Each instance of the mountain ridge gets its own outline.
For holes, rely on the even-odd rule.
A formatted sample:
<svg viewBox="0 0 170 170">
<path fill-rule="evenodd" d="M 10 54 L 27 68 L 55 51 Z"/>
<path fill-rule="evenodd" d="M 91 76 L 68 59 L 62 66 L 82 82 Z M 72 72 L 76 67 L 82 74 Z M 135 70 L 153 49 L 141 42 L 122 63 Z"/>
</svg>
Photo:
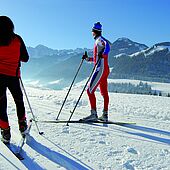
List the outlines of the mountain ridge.
<svg viewBox="0 0 170 170">
<path fill-rule="evenodd" d="M 111 44 L 111 50 L 109 54 L 109 64 L 111 71 L 109 78 L 123 78 L 147 80 L 154 80 L 164 82 L 170 82 L 170 42 L 161 42 L 149 47 L 147 45 L 135 42 L 127 38 L 123 37 L 124 38 L 119 38 Z M 24 65 L 23 72 L 24 77 L 32 79 L 38 79 L 44 82 L 51 81 L 61 80 L 60 83 L 63 87 L 68 85 L 74 76 L 84 51 L 88 51 L 88 55 L 91 56 L 94 50 L 90 49 L 84 48 L 58 50 L 54 50 L 49 48 L 42 45 L 36 46 L 36 50 L 41 50 L 35 54 L 44 54 L 40 56 L 31 55 L 29 63 Z M 77 81 L 80 81 L 85 78 L 88 77 L 93 66 L 93 64 L 90 64 L 84 61 L 83 65 L 77 78 Z M 46 52 L 42 53 L 44 49 Z M 30 54 L 30 48 L 28 48 Z"/>
</svg>

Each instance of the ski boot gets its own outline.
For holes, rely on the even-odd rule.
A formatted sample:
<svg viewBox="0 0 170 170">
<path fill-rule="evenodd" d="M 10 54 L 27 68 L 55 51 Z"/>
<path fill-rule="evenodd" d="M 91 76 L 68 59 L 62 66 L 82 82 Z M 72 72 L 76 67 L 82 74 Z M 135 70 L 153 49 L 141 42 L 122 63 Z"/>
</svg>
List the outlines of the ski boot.
<svg viewBox="0 0 170 170">
<path fill-rule="evenodd" d="M 19 120 L 18 124 L 19 122 L 19 129 L 22 136 L 22 137 L 26 137 L 25 136 L 28 132 L 27 128 L 28 128 L 26 119 L 23 120 Z"/>
<path fill-rule="evenodd" d="M 2 136 L 1 141 L 5 144 L 9 144 L 10 142 L 11 135 L 10 131 L 10 127 L 9 127 L 5 129 L 1 128 L 1 134 Z"/>
<path fill-rule="evenodd" d="M 101 116 L 97 119 L 105 122 L 109 121 L 108 120 L 108 111 L 103 110 L 103 112 L 102 116 Z"/>
<path fill-rule="evenodd" d="M 97 121 L 98 119 L 97 113 L 96 110 L 92 109 L 91 112 L 92 113 L 88 116 L 82 119 L 79 120 L 81 121 L 87 122 L 90 121 Z"/>
</svg>

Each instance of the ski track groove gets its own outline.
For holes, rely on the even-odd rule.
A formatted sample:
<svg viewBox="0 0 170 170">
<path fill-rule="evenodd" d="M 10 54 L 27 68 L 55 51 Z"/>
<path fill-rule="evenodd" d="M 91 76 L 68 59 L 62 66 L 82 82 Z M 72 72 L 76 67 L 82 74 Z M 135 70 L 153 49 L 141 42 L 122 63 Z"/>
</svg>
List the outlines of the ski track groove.
<svg viewBox="0 0 170 170">
<path fill-rule="evenodd" d="M 140 130 L 136 129 L 129 130 L 129 127 L 127 127 L 131 125 L 124 125 L 120 127 L 120 125 L 106 125 L 108 126 L 102 125 L 104 126 L 97 124 L 92 124 L 94 125 L 88 124 L 83 124 L 81 128 L 83 129 L 89 130 L 95 132 L 96 130 L 100 132 L 103 128 L 111 134 L 113 134 L 120 137 L 127 138 L 125 137 L 129 138 L 131 135 L 131 139 L 141 141 L 141 140 L 147 142 L 153 142 L 162 145 L 162 144 L 169 145 L 170 145 L 170 134 L 166 135 L 164 135 L 167 138 L 162 137 L 163 135 L 162 133 L 153 132 L 145 131 L 147 133 L 145 133 L 142 131 L 141 133 Z M 92 127 L 96 129 L 95 130 L 93 129 L 85 128 L 84 129 L 85 125 L 94 126 Z M 71 125 L 69 126 L 76 129 L 80 127 L 73 126 L 75 125 Z M 139 131 L 139 133 L 135 132 L 138 131 Z M 120 134 L 121 131 L 121 136 Z M 141 138 L 136 138 L 139 137 Z M 107 130 L 106 128 L 107 126 Z M 152 134 L 154 133 L 154 135 Z M 167 137 L 168 135 L 168 139 Z"/>
<path fill-rule="evenodd" d="M 55 169 L 57 167 L 59 168 L 60 166 L 70 170 L 86 170 L 91 169 L 93 169 L 79 160 L 78 162 L 73 159 L 69 158 L 70 156 L 68 157 L 57 151 L 63 149 L 58 147 L 55 144 L 47 140 L 48 139 L 44 137 L 39 135 L 38 136 L 34 134 L 35 135 L 27 137 L 27 142 L 24 144 L 22 152 L 23 157 L 25 158 L 22 162 L 26 167 L 30 168 L 30 164 L 32 169 L 35 169 L 39 170 L 44 169 L 48 169 L 51 165 L 51 169 Z M 38 155 L 39 156 L 44 158 L 44 162 L 34 162 L 34 158 L 33 155 L 30 155 L 29 152 L 34 153 L 34 156 Z M 13 135 L 13 141 L 17 141 L 18 137 L 18 134 L 12 130 Z M 37 137 L 38 140 L 34 140 L 33 136 Z M 40 142 L 41 140 L 41 144 Z"/>
<path fill-rule="evenodd" d="M 147 139 L 152 140 L 154 139 L 158 141 L 156 142 L 163 142 L 163 141 L 168 144 L 169 142 L 169 138 L 165 138 L 165 141 L 164 138 L 160 138 L 163 136 L 169 137 L 170 136 L 170 132 L 165 131 L 147 127 L 139 125 L 124 125 L 123 129 L 124 127 L 128 128 L 128 130 L 128 131 L 127 131 L 122 130 L 122 131 L 118 129 L 117 130 L 117 131 L 121 131 L 121 132 L 126 134 L 126 132 L 129 136 L 130 133 L 131 136 L 135 136 L 135 133 L 137 137 L 138 136 L 140 136 L 142 138 L 149 138 Z M 57 113 L 57 106 L 56 108 L 52 107 L 50 107 L 50 109 L 48 104 L 44 104 L 35 102 L 32 104 L 37 107 L 39 108 L 38 109 L 45 111 L 43 110 L 45 109 L 49 110 L 55 113 Z M 113 130 L 113 126 L 114 126 L 114 130 L 117 125 L 105 125 L 102 127 L 106 127 L 106 126 Z M 136 133 L 136 130 L 137 131 L 142 132 L 141 135 Z M 67 113 L 65 110 L 64 112 L 65 116 Z M 163 124 L 164 122 L 167 123 L 165 121 L 161 121 Z M 126 121 L 129 122 L 127 121 L 132 122 L 131 120 Z M 127 132 L 129 131 L 130 131 L 129 133 Z M 68 116 L 70 115 L 69 113 Z M 98 127 L 100 126 L 99 124 Z M 37 106 L 41 106 L 39 107 Z M 154 137 L 153 135 L 154 133 Z M 57 117 L 57 114 L 56 115 Z M 135 116 L 134 117 L 135 119 Z M 144 132 L 146 133 L 143 133 Z"/>
<path fill-rule="evenodd" d="M 97 130 L 101 136 L 106 135 L 106 136 L 113 135 L 121 137 L 123 140 L 127 138 L 131 138 L 133 140 L 146 142 L 151 143 L 155 143 L 161 145 L 170 145 L 170 132 L 164 130 L 160 130 L 156 128 L 149 128 L 152 127 L 153 123 L 162 123 L 169 124 L 169 122 L 161 120 L 155 118 L 155 120 L 151 120 L 151 118 L 147 118 L 147 114 L 146 116 L 141 118 L 141 117 L 133 115 L 134 116 L 125 115 L 128 119 L 125 121 L 135 122 L 136 118 L 140 119 L 140 124 L 142 119 L 143 123 L 139 125 L 138 126 L 138 122 L 136 126 L 127 125 L 123 127 L 116 125 L 104 125 L 104 126 L 96 124 L 97 125 L 88 125 L 84 124 L 78 125 L 72 124 L 68 127 L 75 129 L 76 134 L 77 133 L 79 129 L 93 132 L 95 134 Z M 125 145 L 118 149 L 112 153 L 110 152 L 111 155 L 115 155 L 115 159 L 123 166 L 124 169 L 136 170 L 135 169 L 132 162 L 136 161 L 130 158 L 129 160 L 128 154 L 134 154 L 132 155 L 137 156 L 141 153 L 135 148 L 131 147 L 127 145 Z M 43 110 L 47 110 L 46 114 L 49 114 L 49 120 L 52 116 L 53 119 L 55 115 L 56 117 L 58 112 L 60 108 L 56 103 L 56 108 L 54 107 L 55 103 L 50 101 L 46 99 L 42 102 L 37 99 L 33 98 L 31 98 L 35 96 L 29 96 L 32 107 L 37 109 L 33 110 L 35 113 L 36 117 L 39 117 L 41 110 L 44 115 L 45 111 Z M 87 114 L 80 111 L 76 111 L 75 114 L 80 114 L 79 116 L 85 115 L 86 116 Z M 69 116 L 70 114 L 70 110 L 66 111 L 64 108 L 64 116 Z M 91 142 L 95 142 L 95 136 L 92 135 L 93 139 L 93 141 L 91 138 Z M 149 127 L 147 126 L 146 125 L 145 121 L 150 122 Z M 103 128 L 108 132 L 106 134 L 102 132 Z M 105 144 L 105 141 L 100 140 L 100 144 Z M 38 165 L 40 169 L 45 169 L 45 167 Z M 149 170 L 152 166 L 150 165 L 151 166 L 145 166 L 145 168 L 148 167 Z M 67 130 L 64 130 L 63 133 L 68 133 Z M 62 125 L 59 125 L 55 124 L 55 126 L 59 127 Z M 50 127 L 51 125 L 49 124 L 50 125 L 46 125 L 46 127 Z M 44 104 L 46 100 L 48 104 Z M 104 168 L 101 164 L 101 169 Z M 91 126 L 94 128 L 89 128 L 89 126 Z M 55 147 L 57 150 L 57 146 L 52 146 Z M 30 161 L 32 161 L 30 156 Z M 29 108 L 26 109 L 29 110 Z M 54 127 L 54 124 L 52 126 Z"/>
</svg>

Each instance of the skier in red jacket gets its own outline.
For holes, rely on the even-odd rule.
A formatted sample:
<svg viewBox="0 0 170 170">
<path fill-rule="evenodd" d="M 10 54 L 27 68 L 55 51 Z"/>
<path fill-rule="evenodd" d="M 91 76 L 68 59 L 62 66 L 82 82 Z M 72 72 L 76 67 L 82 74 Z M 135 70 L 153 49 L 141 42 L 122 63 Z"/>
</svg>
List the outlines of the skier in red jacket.
<svg viewBox="0 0 170 170">
<path fill-rule="evenodd" d="M 9 143 L 10 141 L 11 136 L 9 123 L 7 113 L 7 97 L 6 92 L 7 88 L 8 88 L 12 95 L 16 105 L 17 115 L 18 119 L 19 129 L 23 136 L 27 129 L 27 126 L 25 110 L 23 99 L 23 95 L 20 86 L 20 80 L 19 82 L 20 74 L 20 62 L 27 62 L 29 58 L 25 45 L 21 37 L 18 35 L 14 33 L 14 25 L 10 18 L 6 16 L 0 16 L 0 125 L 2 138 L 1 140 L 5 143 Z"/>
<path fill-rule="evenodd" d="M 92 34 L 95 40 L 94 48 L 93 53 L 93 57 L 88 57 L 87 55 L 83 55 L 83 59 L 85 59 L 88 61 L 94 62 L 95 65 L 100 57 L 100 59 L 101 59 L 96 68 L 89 83 L 88 87 L 87 92 L 90 102 L 91 108 L 91 112 L 90 116 L 88 116 L 82 119 L 84 121 L 94 121 L 98 119 L 100 120 L 107 121 L 108 119 L 108 108 L 109 100 L 108 89 L 108 85 L 107 80 L 109 73 L 108 56 L 110 49 L 109 41 L 104 38 L 101 34 L 102 30 L 102 26 L 99 21 L 96 23 L 95 23 L 92 29 Z M 101 95 L 103 96 L 104 100 L 103 112 L 102 116 L 98 118 L 96 105 L 96 101 L 95 92 L 98 86 L 99 86 Z"/>
</svg>

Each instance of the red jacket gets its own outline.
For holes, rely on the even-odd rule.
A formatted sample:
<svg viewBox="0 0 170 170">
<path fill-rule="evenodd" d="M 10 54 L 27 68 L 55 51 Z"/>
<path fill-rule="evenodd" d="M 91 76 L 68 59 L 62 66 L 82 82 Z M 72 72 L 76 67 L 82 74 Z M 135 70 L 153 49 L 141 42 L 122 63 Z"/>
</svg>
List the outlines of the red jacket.
<svg viewBox="0 0 170 170">
<path fill-rule="evenodd" d="M 5 46 L 1 46 L 0 44 L 0 74 L 1 74 L 9 76 L 15 76 L 20 77 L 20 61 L 27 62 L 29 58 L 29 56 L 24 43 L 22 39 L 19 35 L 15 34 L 15 36 L 14 38 L 9 45 Z"/>
</svg>

